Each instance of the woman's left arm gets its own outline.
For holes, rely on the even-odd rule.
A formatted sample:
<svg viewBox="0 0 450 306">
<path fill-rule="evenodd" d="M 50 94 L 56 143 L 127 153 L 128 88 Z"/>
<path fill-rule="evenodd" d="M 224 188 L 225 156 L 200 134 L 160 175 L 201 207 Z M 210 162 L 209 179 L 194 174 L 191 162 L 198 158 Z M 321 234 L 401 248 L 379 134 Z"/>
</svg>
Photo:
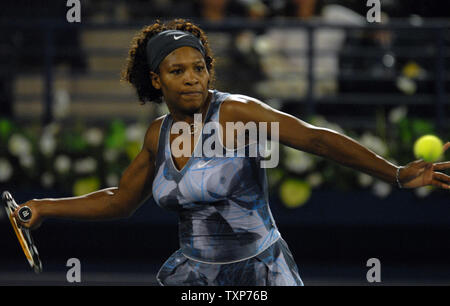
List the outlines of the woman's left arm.
<svg viewBox="0 0 450 306">
<path fill-rule="evenodd" d="M 271 135 L 270 127 L 272 122 L 278 122 L 279 128 L 278 139 L 280 143 L 296 149 L 327 158 L 343 165 L 371 175 L 391 184 L 397 185 L 397 171 L 399 181 L 402 187 L 409 188 L 414 188 L 427 185 L 432 185 L 442 188 L 449 189 L 450 177 L 434 170 L 444 170 L 450 168 L 450 162 L 436 163 L 428 163 L 421 160 L 415 161 L 403 167 L 398 167 L 360 144 L 351 138 L 332 130 L 311 125 L 289 114 L 274 109 L 258 100 L 246 96 L 234 95 L 229 99 L 223 102 L 221 113 L 221 122 L 236 122 L 240 121 L 244 123 L 253 122 L 268 122 L 268 135 Z M 449 147 L 450 143 L 446 143 L 444 150 Z"/>
</svg>

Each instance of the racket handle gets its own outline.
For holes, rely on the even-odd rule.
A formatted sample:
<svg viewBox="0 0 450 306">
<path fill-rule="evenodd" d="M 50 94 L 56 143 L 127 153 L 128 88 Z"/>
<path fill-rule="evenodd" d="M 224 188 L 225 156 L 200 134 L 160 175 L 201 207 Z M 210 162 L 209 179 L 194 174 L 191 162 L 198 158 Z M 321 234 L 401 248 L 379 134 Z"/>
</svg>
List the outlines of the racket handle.
<svg viewBox="0 0 450 306">
<path fill-rule="evenodd" d="M 23 222 L 27 222 L 31 219 L 32 215 L 32 212 L 30 208 L 26 206 L 23 206 L 19 208 L 18 212 L 18 216 L 19 220 Z"/>
</svg>

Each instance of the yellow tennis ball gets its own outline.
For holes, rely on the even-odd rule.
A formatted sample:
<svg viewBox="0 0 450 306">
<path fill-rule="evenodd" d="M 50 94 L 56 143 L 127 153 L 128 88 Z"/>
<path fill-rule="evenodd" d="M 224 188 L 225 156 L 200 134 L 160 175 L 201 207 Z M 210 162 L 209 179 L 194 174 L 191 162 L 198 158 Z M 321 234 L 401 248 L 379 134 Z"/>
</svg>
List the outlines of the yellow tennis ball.
<svg viewBox="0 0 450 306">
<path fill-rule="evenodd" d="M 443 152 L 443 144 L 441 140 L 437 137 L 433 135 L 425 135 L 416 140 L 414 147 L 414 153 L 416 157 L 425 161 L 429 162 L 433 162 L 439 159 Z"/>
</svg>

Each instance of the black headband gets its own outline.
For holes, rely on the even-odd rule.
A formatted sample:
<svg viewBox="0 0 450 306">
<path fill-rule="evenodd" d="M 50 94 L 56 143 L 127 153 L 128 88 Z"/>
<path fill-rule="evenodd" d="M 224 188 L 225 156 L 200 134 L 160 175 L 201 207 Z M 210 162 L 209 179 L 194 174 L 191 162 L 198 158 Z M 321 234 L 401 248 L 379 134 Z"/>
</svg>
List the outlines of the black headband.
<svg viewBox="0 0 450 306">
<path fill-rule="evenodd" d="M 200 40 L 195 36 L 191 33 L 177 30 L 167 30 L 157 34 L 148 41 L 146 49 L 147 55 L 147 59 L 149 66 L 150 70 L 155 72 L 158 68 L 163 59 L 174 50 L 181 47 L 187 46 L 192 47 L 200 51 L 204 58 L 205 55 L 205 50 Z"/>
</svg>

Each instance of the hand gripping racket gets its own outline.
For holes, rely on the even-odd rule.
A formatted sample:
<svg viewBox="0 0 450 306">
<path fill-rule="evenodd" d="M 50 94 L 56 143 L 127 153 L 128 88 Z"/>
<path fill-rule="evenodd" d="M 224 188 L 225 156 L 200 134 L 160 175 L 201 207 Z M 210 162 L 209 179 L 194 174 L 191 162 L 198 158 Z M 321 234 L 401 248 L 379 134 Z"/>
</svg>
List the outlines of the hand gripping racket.
<svg viewBox="0 0 450 306">
<path fill-rule="evenodd" d="M 24 228 L 19 226 L 16 221 L 13 213 L 18 207 L 18 206 L 11 194 L 6 190 L 2 195 L 2 202 L 4 203 L 6 212 L 24 253 L 32 269 L 34 269 L 35 273 L 39 273 L 42 272 L 42 263 L 32 237 L 28 228 Z M 30 208 L 26 206 L 22 206 L 18 212 L 18 218 L 23 222 L 28 222 L 31 218 L 32 213 Z"/>
</svg>

